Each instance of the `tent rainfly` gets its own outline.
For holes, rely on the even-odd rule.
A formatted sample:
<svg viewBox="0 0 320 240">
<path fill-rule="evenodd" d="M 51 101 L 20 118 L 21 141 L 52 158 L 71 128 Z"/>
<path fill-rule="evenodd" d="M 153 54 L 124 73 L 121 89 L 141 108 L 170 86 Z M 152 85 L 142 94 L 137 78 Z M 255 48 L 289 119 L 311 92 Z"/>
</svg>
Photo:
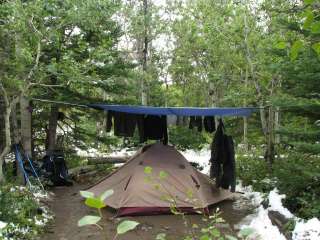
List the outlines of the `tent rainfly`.
<svg viewBox="0 0 320 240">
<path fill-rule="evenodd" d="M 148 215 L 166 213 L 170 213 L 170 207 L 172 207 L 172 203 L 169 199 L 174 199 L 174 206 L 184 212 L 194 212 L 199 209 L 205 210 L 211 205 L 224 200 L 232 196 L 232 193 L 226 190 L 216 188 L 208 177 L 195 169 L 190 164 L 174 147 L 157 143 L 152 145 L 148 145 L 142 148 L 124 165 L 109 175 L 97 184 L 87 190 L 98 196 L 109 189 L 113 189 L 114 194 L 105 200 L 106 205 L 118 210 L 117 216 Z M 144 172 L 146 167 L 152 167 L 151 178 L 151 183 L 145 179 L 148 175 Z M 166 177 L 159 180 L 159 175 L 161 171 L 165 172 Z M 154 180 L 160 187 L 154 187 Z"/>
</svg>

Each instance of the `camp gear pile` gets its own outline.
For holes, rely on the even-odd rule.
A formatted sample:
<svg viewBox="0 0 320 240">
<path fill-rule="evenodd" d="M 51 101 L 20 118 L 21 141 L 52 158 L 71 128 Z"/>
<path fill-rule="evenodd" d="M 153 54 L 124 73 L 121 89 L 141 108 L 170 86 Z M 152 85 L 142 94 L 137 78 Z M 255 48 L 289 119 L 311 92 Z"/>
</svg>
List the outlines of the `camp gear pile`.
<svg viewBox="0 0 320 240">
<path fill-rule="evenodd" d="M 72 182 L 68 179 L 68 171 L 64 157 L 63 153 L 60 151 L 55 151 L 49 155 L 47 155 L 43 158 L 43 162 L 42 169 L 44 169 L 47 174 L 48 178 L 50 179 L 55 186 L 71 186 Z"/>
</svg>

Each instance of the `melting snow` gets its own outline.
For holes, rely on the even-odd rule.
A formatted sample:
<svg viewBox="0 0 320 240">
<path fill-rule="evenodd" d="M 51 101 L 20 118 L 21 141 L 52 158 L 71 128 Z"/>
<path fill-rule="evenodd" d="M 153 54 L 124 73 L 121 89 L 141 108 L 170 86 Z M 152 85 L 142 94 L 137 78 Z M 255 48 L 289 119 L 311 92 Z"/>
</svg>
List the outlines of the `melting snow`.
<svg viewBox="0 0 320 240">
<path fill-rule="evenodd" d="M 256 215 L 251 221 L 249 225 L 242 225 L 241 229 L 246 228 L 251 228 L 255 230 L 255 232 L 251 237 L 250 235 L 250 239 L 256 239 L 271 240 L 269 239 L 278 240 L 286 240 L 285 236 L 284 235 L 280 233 L 279 229 L 275 226 L 274 226 L 269 218 L 268 214 L 268 210 L 264 209 L 263 206 L 259 206 Z"/>
<path fill-rule="evenodd" d="M 319 219 L 315 218 L 313 218 L 307 221 L 301 220 L 300 220 L 296 223 L 295 230 L 294 228 L 292 240 L 320 240 L 320 223 Z"/>
<path fill-rule="evenodd" d="M 200 164 L 198 165 L 204 169 L 201 172 L 205 174 L 209 174 L 210 168 L 209 162 L 211 155 L 210 151 L 206 149 L 203 149 L 199 151 L 189 150 L 182 151 L 181 154 L 190 162 L 194 162 L 198 164 Z"/>
<path fill-rule="evenodd" d="M 294 215 L 286 208 L 282 205 L 282 199 L 285 199 L 286 196 L 284 194 L 280 195 L 278 189 L 275 188 L 275 189 L 270 192 L 268 197 L 269 201 L 269 205 L 268 210 L 277 211 L 288 219 L 290 219 L 294 217 Z"/>
<path fill-rule="evenodd" d="M 7 225 L 7 223 L 0 221 L 0 229 L 2 229 L 6 227 Z"/>
</svg>

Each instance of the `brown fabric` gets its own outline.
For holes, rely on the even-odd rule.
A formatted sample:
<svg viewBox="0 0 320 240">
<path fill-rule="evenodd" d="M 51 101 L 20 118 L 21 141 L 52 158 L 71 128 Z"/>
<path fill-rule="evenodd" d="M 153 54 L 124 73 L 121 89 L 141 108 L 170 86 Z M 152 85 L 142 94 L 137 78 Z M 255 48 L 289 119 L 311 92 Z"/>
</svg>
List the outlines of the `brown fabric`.
<svg viewBox="0 0 320 240">
<path fill-rule="evenodd" d="M 174 197 L 176 202 L 176 207 L 181 208 L 191 207 L 192 208 L 203 208 L 228 198 L 233 195 L 228 191 L 217 189 L 210 181 L 209 177 L 199 172 L 191 166 L 187 160 L 172 146 L 166 146 L 160 143 L 155 143 L 142 152 L 141 150 L 124 165 L 99 183 L 87 190 L 93 192 L 97 197 L 109 189 L 113 189 L 115 193 L 104 201 L 109 206 L 116 209 L 122 208 L 143 207 L 155 207 L 159 208 L 164 207 L 170 207 L 170 202 L 163 197 L 169 195 Z M 145 181 L 146 175 L 143 170 L 148 166 L 153 169 L 151 177 L 161 185 L 160 190 L 155 189 L 151 183 Z M 160 171 L 164 171 L 169 175 L 161 180 L 156 180 L 159 176 Z M 187 197 L 192 193 L 193 198 Z"/>
</svg>

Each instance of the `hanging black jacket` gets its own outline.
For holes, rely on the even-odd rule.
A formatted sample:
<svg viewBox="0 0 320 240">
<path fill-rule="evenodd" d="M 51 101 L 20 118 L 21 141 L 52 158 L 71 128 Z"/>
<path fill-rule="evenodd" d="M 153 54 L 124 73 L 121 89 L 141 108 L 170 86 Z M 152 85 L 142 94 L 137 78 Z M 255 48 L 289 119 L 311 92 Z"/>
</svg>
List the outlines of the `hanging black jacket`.
<svg viewBox="0 0 320 240">
<path fill-rule="evenodd" d="M 206 132 L 212 133 L 216 130 L 215 127 L 215 118 L 212 116 L 205 116 L 203 121 L 203 125 Z"/>
<path fill-rule="evenodd" d="M 210 163 L 211 161 L 210 173 L 210 177 L 215 179 L 217 187 L 221 187 L 228 190 L 230 186 L 233 193 L 235 190 L 236 179 L 235 166 L 235 158 L 234 145 L 232 137 L 225 134 L 224 131 L 224 126 L 222 120 L 220 120 L 213 141 L 211 145 L 211 156 Z"/>
</svg>

